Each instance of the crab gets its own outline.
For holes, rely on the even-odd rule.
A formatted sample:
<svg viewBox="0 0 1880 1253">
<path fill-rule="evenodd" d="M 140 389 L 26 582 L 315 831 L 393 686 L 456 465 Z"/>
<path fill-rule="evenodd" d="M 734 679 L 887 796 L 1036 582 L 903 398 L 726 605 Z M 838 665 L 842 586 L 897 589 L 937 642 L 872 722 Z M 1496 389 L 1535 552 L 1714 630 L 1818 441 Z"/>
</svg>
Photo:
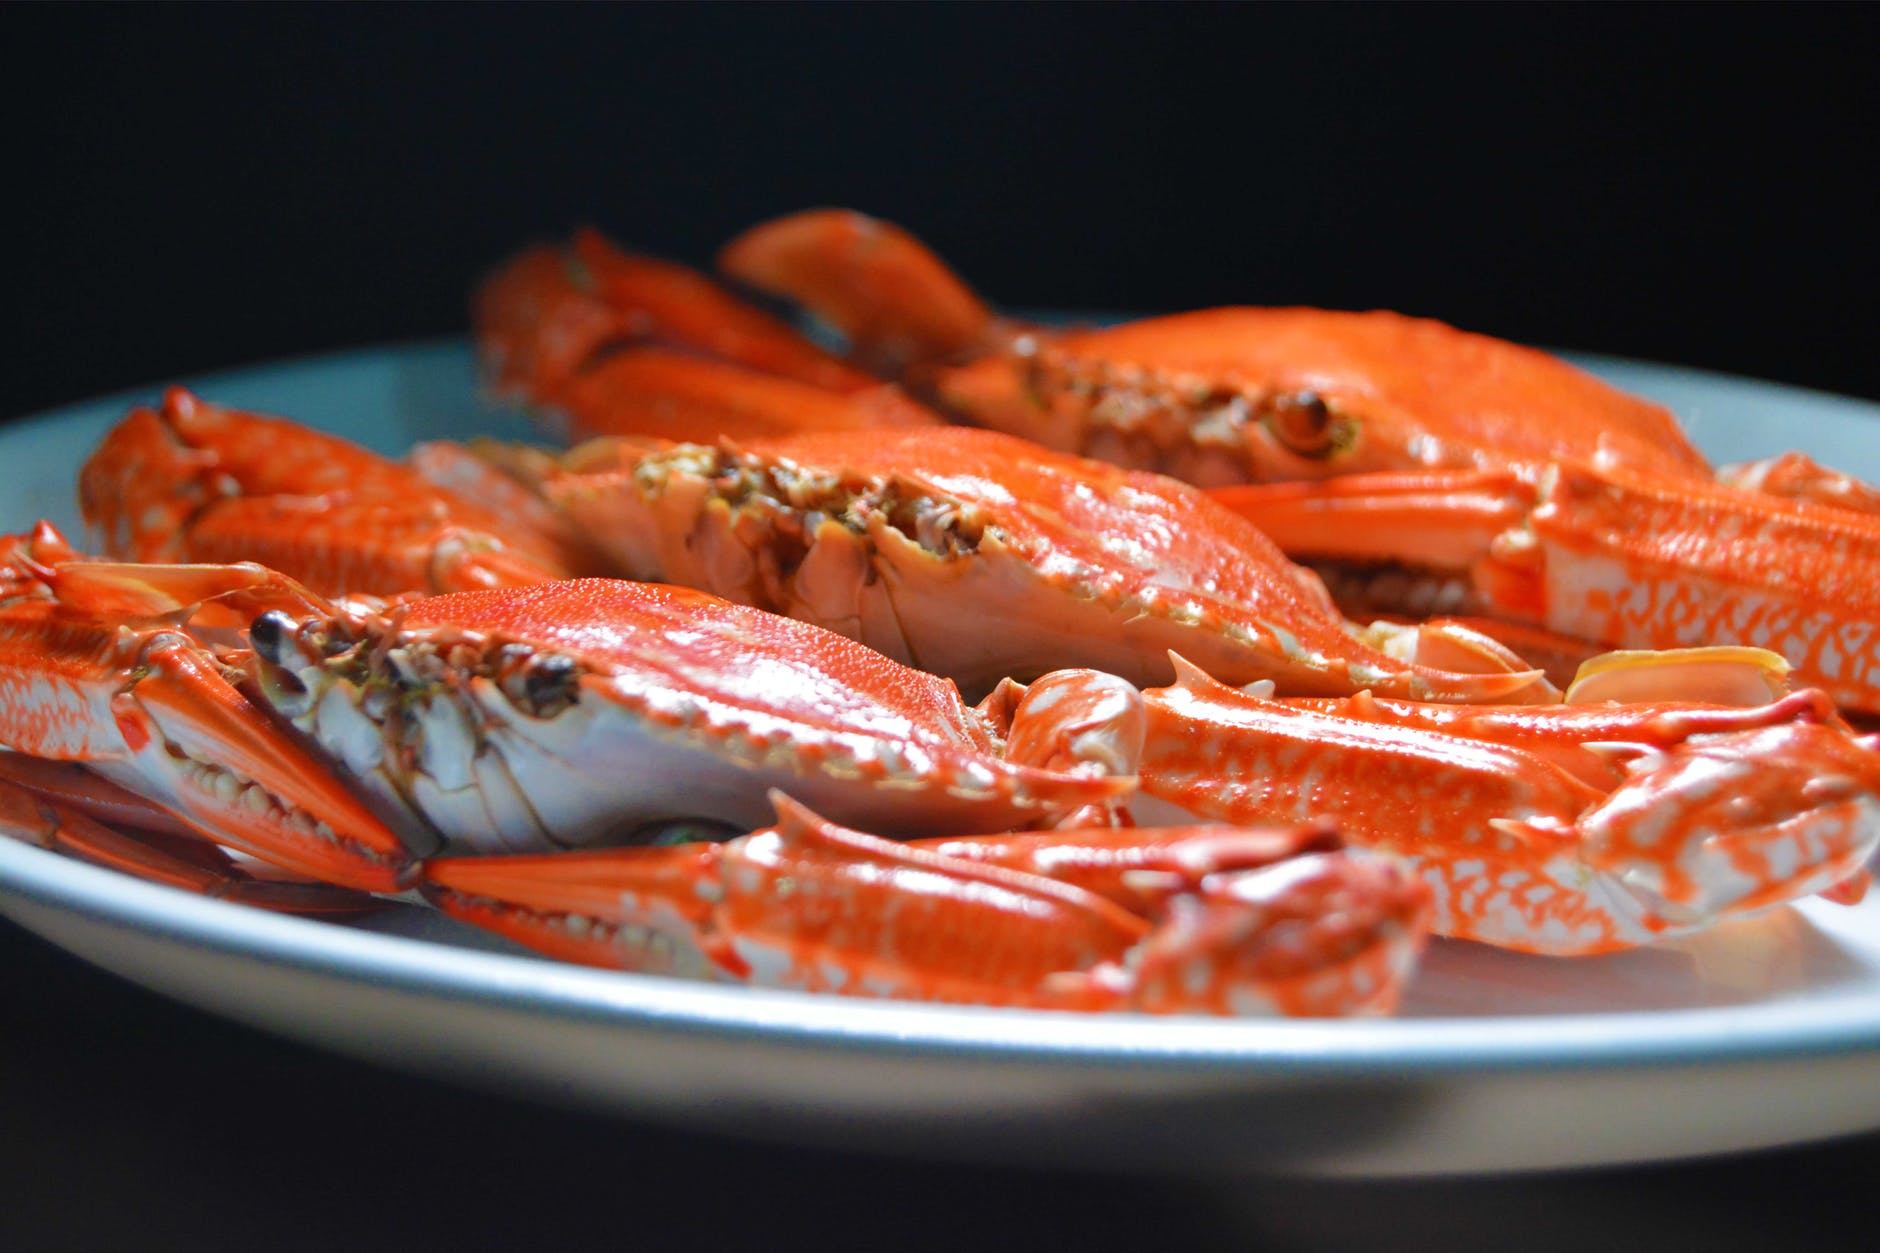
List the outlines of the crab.
<svg viewBox="0 0 1880 1253">
<path fill-rule="evenodd" d="M 739 283 L 801 304 L 844 334 L 859 360 L 898 377 L 911 375 L 951 414 L 1058 448 L 1170 473 L 1205 486 L 1323 480 L 1379 472 L 1498 470 L 1567 461 L 1639 475 L 1697 481 L 1718 477 L 1669 409 L 1616 388 L 1545 352 L 1396 312 L 1236 306 L 1153 317 L 1108 327 L 1064 330 L 999 317 L 915 237 L 898 226 L 846 210 L 822 209 L 787 215 L 744 232 L 719 252 L 719 269 Z M 1729 486 L 1868 512 L 1880 507 L 1880 492 L 1794 452 L 1722 470 Z"/>
<path fill-rule="evenodd" d="M 1048 452 L 1009 436 L 956 426 L 689 444 L 598 439 L 557 462 L 485 448 L 607 551 L 628 576 L 679 582 L 831 627 L 910 664 L 949 676 L 973 695 L 1008 677 L 1031 677 L 1066 666 L 1095 666 L 1144 685 L 1168 680 L 1171 647 L 1234 684 L 1272 679 L 1292 693 L 1347 693 L 1362 689 L 1443 700 L 1553 700 L 1558 694 L 1531 666 L 1478 632 L 1439 621 L 1408 627 L 1354 624 L 1339 615 L 1316 578 L 1287 560 L 1258 531 L 1175 480 Z"/>
<path fill-rule="evenodd" d="M 950 682 L 898 664 L 831 632 L 682 588 L 607 579 L 574 579 L 381 602 L 329 600 L 256 563 L 167 565 L 87 560 L 46 524 L 5 542 L 11 583 L 3 618 L 15 648 L 3 672 L 11 747 L 37 757 L 80 761 L 204 827 L 226 832 L 232 844 L 332 880 L 378 890 L 403 885 L 410 855 L 432 852 L 448 837 L 511 851 L 568 847 L 678 816 L 750 829 L 769 816 L 768 790 L 782 786 L 836 818 L 904 835 L 997 831 L 1116 798 L 1130 779 L 1038 769 L 1008 760 Z M 290 797 L 293 772 L 320 779 L 339 773 L 372 803 L 371 823 L 349 809 L 311 859 L 194 805 L 191 771 L 207 760 Z M 241 624 L 233 663 L 216 656 L 217 634 L 190 630 L 206 605 Z M 283 746 L 280 761 L 225 759 L 247 744 Z M 612 761 L 646 764 L 630 788 L 608 779 Z M 300 744 L 316 745 L 333 763 L 316 769 Z M 366 848 L 346 847 L 352 827 L 367 831 Z M 389 815 L 401 838 L 388 837 L 377 814 Z M 310 796 L 289 808 L 325 812 Z"/>
</svg>

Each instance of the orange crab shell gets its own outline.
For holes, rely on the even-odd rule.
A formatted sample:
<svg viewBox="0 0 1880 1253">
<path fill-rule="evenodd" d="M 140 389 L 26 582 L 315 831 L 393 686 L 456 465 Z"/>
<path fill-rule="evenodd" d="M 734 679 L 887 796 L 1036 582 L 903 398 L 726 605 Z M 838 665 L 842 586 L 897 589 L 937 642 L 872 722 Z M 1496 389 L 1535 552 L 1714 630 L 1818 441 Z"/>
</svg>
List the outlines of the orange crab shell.
<svg viewBox="0 0 1880 1253">
<path fill-rule="evenodd" d="M 1051 447 L 1158 469 L 1204 485 L 1300 479 L 1414 467 L 1472 467 L 1577 456 L 1684 475 L 1707 473 L 1706 463 L 1664 407 L 1636 398 L 1549 354 L 1430 320 L 1384 311 L 1348 312 L 1307 308 L 1228 307 L 1152 318 L 1107 328 L 1054 335 L 941 374 L 937 389 L 945 406 L 977 423 L 1032 438 Z"/>
<path fill-rule="evenodd" d="M 708 446 L 624 443 L 578 448 L 565 469 L 535 467 L 543 493 L 634 576 L 682 583 L 829 627 L 909 664 L 948 675 L 972 694 L 984 693 L 1007 676 L 1029 677 L 1070 666 L 1094 666 L 1141 684 L 1168 680 L 1172 648 L 1233 684 L 1273 678 L 1290 692 L 1338 694 L 1365 688 L 1450 700 L 1545 699 L 1555 695 L 1511 654 L 1469 658 L 1472 671 L 1406 661 L 1355 636 L 1314 577 L 1291 564 L 1260 532 L 1190 487 L 1167 478 L 1055 453 L 996 432 L 940 427 L 820 434 Z"/>
</svg>

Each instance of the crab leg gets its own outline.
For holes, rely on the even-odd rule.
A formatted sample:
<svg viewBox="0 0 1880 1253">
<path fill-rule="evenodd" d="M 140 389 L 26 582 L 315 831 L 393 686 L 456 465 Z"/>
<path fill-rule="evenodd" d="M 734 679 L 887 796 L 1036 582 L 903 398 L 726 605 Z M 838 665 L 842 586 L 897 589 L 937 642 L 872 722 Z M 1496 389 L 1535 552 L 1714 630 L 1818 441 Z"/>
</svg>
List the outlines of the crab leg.
<svg viewBox="0 0 1880 1253">
<path fill-rule="evenodd" d="M 1293 698 L 1285 701 L 1286 708 L 1393 727 L 1414 727 L 1488 741 L 1542 758 L 1592 787 L 1608 792 L 1625 781 L 1630 758 L 1603 751 L 1600 746 L 1623 742 L 1668 751 L 1696 736 L 1740 732 L 1800 719 L 1845 730 L 1830 699 L 1817 688 L 1779 695 L 1765 687 L 1758 694 L 1749 680 L 1733 693 L 1718 679 L 1693 685 L 1709 695 L 1740 697 L 1739 704 L 1716 704 L 1677 698 L 1624 698 L 1547 706 L 1451 706 L 1373 697 L 1369 692 L 1338 699 Z"/>
<path fill-rule="evenodd" d="M 1880 713 L 1880 516 L 1816 507 L 1698 482 L 1640 479 L 1563 463 L 1537 475 L 1512 472 L 1357 476 L 1317 485 L 1276 484 L 1218 489 L 1211 494 L 1298 557 L 1395 561 L 1468 572 L 1486 611 L 1622 648 L 1663 649 L 1714 643 L 1753 645 L 1784 654 L 1803 682 L 1822 687 L 1846 706 Z"/>
<path fill-rule="evenodd" d="M 561 956 L 603 965 L 729 977 L 757 984 L 862 995 L 1068 1009 L 1321 1015 L 1384 1011 L 1392 1006 L 1419 945 L 1427 896 L 1390 862 L 1337 853 L 1323 828 L 1298 832 L 1069 832 L 1022 838 L 1021 846 L 994 849 L 1000 841 L 899 843 L 837 827 L 779 795 L 776 826 L 725 843 L 597 851 L 559 858 L 450 859 L 427 865 L 427 888 L 442 909 Z M 1078 873 L 1136 901 L 1153 898 L 1146 916 L 1074 882 Z"/>
<path fill-rule="evenodd" d="M 1859 877 L 1880 836 L 1880 740 L 1857 738 L 1836 722 L 1822 720 L 1822 698 L 1801 692 L 1756 711 L 1697 711 L 1682 722 L 1649 705 L 1638 710 L 1637 733 L 1578 745 L 1626 766 L 1617 786 L 1599 786 L 1532 751 L 1506 730 L 1506 712 L 1490 711 L 1478 726 L 1463 717 L 1438 730 L 1416 717 L 1392 718 L 1388 704 L 1359 698 L 1354 713 L 1320 704 L 1301 707 L 1223 686 L 1185 663 L 1176 686 L 1145 693 L 1148 728 L 1140 769 L 1142 793 L 1206 821 L 1285 822 L 1309 814 L 1330 817 L 1353 844 L 1410 857 L 1437 894 L 1437 932 L 1534 952 L 1587 953 L 1638 944 L 1702 927 L 1718 917 L 1809 895 Z M 1595 722 L 1581 731 L 1611 737 L 1619 728 Z"/>
</svg>

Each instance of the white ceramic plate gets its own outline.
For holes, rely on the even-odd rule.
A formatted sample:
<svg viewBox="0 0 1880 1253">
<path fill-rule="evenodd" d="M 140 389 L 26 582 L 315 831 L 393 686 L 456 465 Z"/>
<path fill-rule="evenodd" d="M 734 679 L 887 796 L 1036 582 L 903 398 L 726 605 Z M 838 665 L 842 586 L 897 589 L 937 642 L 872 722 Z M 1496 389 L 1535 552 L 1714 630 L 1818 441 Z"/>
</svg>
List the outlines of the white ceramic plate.
<svg viewBox="0 0 1880 1253">
<path fill-rule="evenodd" d="M 400 907 L 352 927 L 315 923 L 214 903 L 0 840 L 0 911 L 85 959 L 206 1009 L 371 1059 L 734 1134 L 988 1161 L 1186 1171 L 1267 1168 L 1353 1174 L 1418 1174 L 1614 1163 L 1778 1145 L 1880 1128 L 1880 898 L 1850 910 L 1814 902 L 1736 924 L 1677 947 L 1572 961 L 1527 958 L 1450 942 L 1434 945 L 1400 1019 L 1327 1023 L 1156 1019 L 884 1004 L 692 984 L 554 965 L 420 909 Z M 215 401 L 288 414 L 393 453 L 419 438 L 480 431 L 522 438 L 526 427 L 477 403 L 467 350 L 455 343 L 374 350 L 240 371 L 193 384 Z M 1726 461 L 1798 445 L 1844 468 L 1880 476 L 1880 406 L 1692 371 L 1601 359 L 1586 362 L 1618 383 L 1673 404 L 1711 455 Z M 76 465 L 130 398 L 113 398 L 0 428 L 0 492 L 9 531 L 45 515 L 77 532 L 70 492 Z"/>
</svg>

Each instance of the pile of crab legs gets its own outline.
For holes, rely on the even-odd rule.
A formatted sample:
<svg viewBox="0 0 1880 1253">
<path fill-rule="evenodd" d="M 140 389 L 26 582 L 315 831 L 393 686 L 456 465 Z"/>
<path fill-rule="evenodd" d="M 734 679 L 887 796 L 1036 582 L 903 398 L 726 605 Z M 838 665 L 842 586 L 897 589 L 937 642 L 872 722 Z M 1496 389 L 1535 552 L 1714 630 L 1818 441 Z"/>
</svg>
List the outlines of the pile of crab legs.
<svg viewBox="0 0 1880 1253">
<path fill-rule="evenodd" d="M 1653 941 L 1814 893 L 1858 901 L 1880 832 L 1880 741 L 1847 722 L 1880 711 L 1872 573 L 1880 515 L 1873 489 L 1793 455 L 1713 475 L 1665 412 L 1530 350 L 1396 315 L 1234 308 L 1072 333 L 1000 320 L 905 231 L 823 210 L 758 227 L 722 255 L 731 278 L 804 303 L 849 342 L 841 358 L 690 269 L 620 252 L 592 232 L 514 258 L 478 294 L 478 338 L 491 384 L 586 441 L 569 451 L 429 444 L 397 463 L 283 420 L 223 409 L 177 389 L 116 427 L 80 472 L 81 507 L 110 559 L 83 556 L 47 525 L 8 541 L 0 574 L 0 824 L 14 834 L 172 883 L 288 911 L 339 912 L 412 888 L 446 911 L 573 961 L 840 992 L 1074 1009 L 1341 1014 L 1391 1009 L 1428 931 L 1530 952 L 1586 955 Z"/>
</svg>

